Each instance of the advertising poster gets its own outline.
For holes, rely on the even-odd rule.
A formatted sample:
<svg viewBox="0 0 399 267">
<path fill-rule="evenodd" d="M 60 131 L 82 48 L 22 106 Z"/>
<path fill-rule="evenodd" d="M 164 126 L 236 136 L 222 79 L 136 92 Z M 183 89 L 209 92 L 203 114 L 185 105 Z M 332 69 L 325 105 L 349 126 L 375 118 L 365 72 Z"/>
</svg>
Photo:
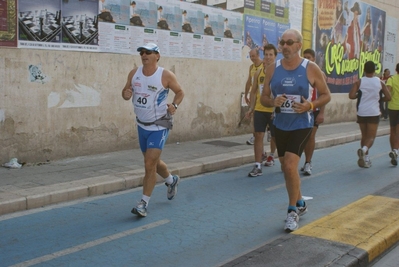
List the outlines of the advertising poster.
<svg viewBox="0 0 399 267">
<path fill-rule="evenodd" d="M 263 51 L 263 47 L 268 44 L 273 44 L 278 49 L 277 27 L 277 23 L 274 21 L 267 19 L 262 19 L 262 44 L 261 48 Z M 261 57 L 263 58 L 263 53 L 261 53 Z"/>
<path fill-rule="evenodd" d="M 61 0 L 43 0 L 39 1 L 23 0 L 18 0 L 18 27 L 19 31 L 18 42 L 18 47 L 25 48 L 50 49 L 61 49 Z"/>
<path fill-rule="evenodd" d="M 263 19 L 262 18 L 249 15 L 244 15 L 244 46 L 247 46 L 250 50 L 256 48 L 258 48 L 262 46 L 262 38 L 263 36 L 262 31 L 263 27 L 262 23 Z"/>
<path fill-rule="evenodd" d="M 347 93 L 351 88 L 353 83 L 363 76 L 363 69 L 364 63 L 370 60 L 374 62 L 376 66 L 376 76 L 380 75 L 382 71 L 384 41 L 385 21 L 386 15 L 384 11 L 367 4 L 360 2 L 351 0 L 343 2 L 342 0 L 319 0 L 317 4 L 316 41 L 316 62 L 327 75 L 327 83 L 332 93 Z"/>
<path fill-rule="evenodd" d="M 131 0 L 98 0 L 98 20 L 101 22 L 115 23 L 129 25 L 130 11 L 130 6 Z M 65 1 L 70 2 L 71 0 Z M 85 0 L 81 2 L 86 2 Z"/>
<path fill-rule="evenodd" d="M 282 0 L 245 0 L 244 5 L 244 14 L 273 20 L 277 22 L 284 23 L 289 23 L 289 19 L 290 1 Z"/>
<path fill-rule="evenodd" d="M 180 9 L 182 14 L 181 23 L 181 31 L 186 33 L 203 34 L 203 25 L 204 16 L 203 12 L 202 7 L 201 5 L 185 2 L 180 2 Z"/>
<path fill-rule="evenodd" d="M 149 25 L 155 25 L 155 20 L 156 16 L 154 15 L 155 13 L 155 2 L 146 0 L 127 0 L 130 2 L 129 13 L 129 21 L 128 23 L 130 26 L 145 27 Z M 153 14 L 150 14 L 152 10 Z"/>
<path fill-rule="evenodd" d="M 168 30 L 181 32 L 182 28 L 181 29 L 182 13 L 180 7 L 180 2 L 173 0 L 156 0 L 156 13 L 157 15 L 156 26 L 155 28 L 163 30 Z"/>
<path fill-rule="evenodd" d="M 386 18 L 386 24 L 385 35 L 383 60 L 382 69 L 389 69 L 391 73 L 391 75 L 395 73 L 396 63 L 397 65 L 396 49 L 398 46 L 398 19 L 388 16 Z"/>
<path fill-rule="evenodd" d="M 97 17 L 98 5 L 98 0 L 87 0 L 85 1 L 73 0 L 66 1 L 62 1 L 62 17 L 61 21 L 62 27 L 62 48 L 66 50 L 94 51 L 98 51 L 98 21 Z"/>
<path fill-rule="evenodd" d="M 0 0 L 0 46 L 17 47 L 17 11 L 16 0 Z"/>
<path fill-rule="evenodd" d="M 228 11 L 224 11 L 223 14 L 223 34 L 224 38 L 229 38 L 242 40 L 242 28 L 243 30 L 242 23 L 243 15 L 240 13 Z"/>
<path fill-rule="evenodd" d="M 244 4 L 245 0 L 228 0 L 227 2 L 226 9 L 232 11 L 242 13 L 244 13 Z"/>
</svg>

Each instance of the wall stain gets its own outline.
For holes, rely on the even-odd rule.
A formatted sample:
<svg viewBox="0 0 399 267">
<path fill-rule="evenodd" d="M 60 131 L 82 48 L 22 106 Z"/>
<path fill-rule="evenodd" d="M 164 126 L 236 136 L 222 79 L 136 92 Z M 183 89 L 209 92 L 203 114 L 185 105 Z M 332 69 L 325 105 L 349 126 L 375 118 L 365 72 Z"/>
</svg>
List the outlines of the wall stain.
<svg viewBox="0 0 399 267">
<path fill-rule="evenodd" d="M 225 122 L 225 120 L 222 113 L 214 113 L 212 107 L 206 106 L 204 103 L 200 102 L 197 105 L 197 117 L 192 120 L 191 127 L 192 131 L 197 133 L 201 136 L 203 136 L 203 131 L 206 130 L 207 138 L 220 137 L 224 131 L 229 126 Z"/>
</svg>

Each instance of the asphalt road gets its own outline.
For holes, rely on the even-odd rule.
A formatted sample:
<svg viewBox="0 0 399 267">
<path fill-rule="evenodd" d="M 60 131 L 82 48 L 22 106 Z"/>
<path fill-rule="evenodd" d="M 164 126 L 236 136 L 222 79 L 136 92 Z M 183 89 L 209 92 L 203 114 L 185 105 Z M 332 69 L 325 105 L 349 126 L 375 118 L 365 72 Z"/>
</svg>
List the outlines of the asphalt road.
<svg viewBox="0 0 399 267">
<path fill-rule="evenodd" d="M 278 161 L 276 166 L 263 168 L 263 176 L 252 178 L 246 177 L 252 166 L 248 165 L 208 174 L 188 178 L 181 181 L 177 198 L 169 202 L 166 197 L 166 187 L 162 184 L 157 185 L 149 204 L 148 214 L 147 218 L 138 218 L 129 212 L 141 196 L 141 188 L 84 200 L 1 216 L 0 221 L 0 266 L 180 266 L 218 266 L 286 234 L 283 230 L 287 204 L 287 197 L 284 181 Z M 309 211 L 300 221 L 300 226 L 314 221 L 363 197 L 374 193 L 398 181 L 397 168 L 390 165 L 388 135 L 376 139 L 370 153 L 373 166 L 368 169 L 362 169 L 357 166 L 357 152 L 359 141 L 315 151 L 313 163 L 313 176 L 302 176 L 302 192 L 307 199 Z"/>
</svg>

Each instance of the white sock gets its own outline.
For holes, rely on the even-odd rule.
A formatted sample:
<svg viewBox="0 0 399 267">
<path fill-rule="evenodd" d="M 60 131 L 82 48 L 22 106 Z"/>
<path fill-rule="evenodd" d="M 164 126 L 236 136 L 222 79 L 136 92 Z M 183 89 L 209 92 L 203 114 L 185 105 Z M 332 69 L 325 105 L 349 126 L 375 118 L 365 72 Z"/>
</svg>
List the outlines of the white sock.
<svg viewBox="0 0 399 267">
<path fill-rule="evenodd" d="M 143 195 L 142 197 L 142 201 L 143 199 L 146 203 L 146 207 L 147 207 L 150 200 L 150 197 L 145 195 Z"/>
<path fill-rule="evenodd" d="M 367 146 L 363 146 L 362 149 L 364 153 L 367 153 L 368 149 L 368 147 Z"/>
<path fill-rule="evenodd" d="M 170 173 L 169 176 L 166 178 L 165 179 L 166 184 L 170 184 L 169 185 L 173 183 L 173 177 Z"/>
<path fill-rule="evenodd" d="M 257 162 L 255 163 L 256 167 L 260 169 L 261 167 L 261 163 Z"/>
<path fill-rule="evenodd" d="M 274 157 L 274 153 L 270 153 L 270 155 L 268 156 Z"/>
</svg>

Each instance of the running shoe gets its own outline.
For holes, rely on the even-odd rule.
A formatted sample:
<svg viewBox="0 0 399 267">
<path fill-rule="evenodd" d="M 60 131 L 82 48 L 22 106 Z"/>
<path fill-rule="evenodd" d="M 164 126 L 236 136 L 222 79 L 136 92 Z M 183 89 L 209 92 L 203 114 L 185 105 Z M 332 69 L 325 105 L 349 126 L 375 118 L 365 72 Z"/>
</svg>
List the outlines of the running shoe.
<svg viewBox="0 0 399 267">
<path fill-rule="evenodd" d="M 391 159 L 391 164 L 395 166 L 397 166 L 398 163 L 397 160 L 398 155 L 397 154 L 395 151 L 391 151 L 389 154 L 389 155 Z"/>
<path fill-rule="evenodd" d="M 359 158 L 358 161 L 358 166 L 361 167 L 365 167 L 365 155 L 364 151 L 360 148 L 361 149 L 358 149 L 357 153 Z"/>
<path fill-rule="evenodd" d="M 299 206 L 297 206 L 297 212 L 298 216 L 302 216 L 307 213 L 308 209 L 307 208 L 306 202 L 303 203 L 305 203 L 303 207 Z"/>
<path fill-rule="evenodd" d="M 135 214 L 141 217 L 146 217 L 147 215 L 147 203 L 143 200 L 141 200 L 131 211 L 131 213 Z"/>
<path fill-rule="evenodd" d="M 177 189 L 180 180 L 179 176 L 175 175 L 173 175 L 173 182 L 170 184 L 165 183 L 165 184 L 168 188 L 167 189 L 167 197 L 170 201 L 171 200 L 177 195 L 178 187 Z"/>
<path fill-rule="evenodd" d="M 368 155 L 365 155 L 365 161 L 364 168 L 368 168 L 371 167 L 372 164 L 370 159 Z"/>
<path fill-rule="evenodd" d="M 254 143 L 254 136 L 253 136 L 245 142 L 247 143 L 245 144 L 249 145 L 253 145 Z"/>
<path fill-rule="evenodd" d="M 287 214 L 287 217 L 285 221 L 285 225 L 284 230 L 287 232 L 291 232 L 296 230 L 299 228 L 298 221 L 299 223 L 299 218 L 298 214 L 294 211 L 291 211 L 291 212 Z"/>
<path fill-rule="evenodd" d="M 274 157 L 272 156 L 268 156 L 266 161 L 264 165 L 267 166 L 273 166 L 274 164 Z"/>
<path fill-rule="evenodd" d="M 255 165 L 251 172 L 249 172 L 248 176 L 250 177 L 254 177 L 262 175 L 262 169 L 256 167 L 258 166 Z"/>
<path fill-rule="evenodd" d="M 303 171 L 305 175 L 310 176 L 312 172 L 311 169 L 312 171 L 312 167 L 311 163 L 305 163 Z"/>
<path fill-rule="evenodd" d="M 266 152 L 262 154 L 262 162 L 266 162 L 267 160 L 267 153 Z"/>
</svg>

